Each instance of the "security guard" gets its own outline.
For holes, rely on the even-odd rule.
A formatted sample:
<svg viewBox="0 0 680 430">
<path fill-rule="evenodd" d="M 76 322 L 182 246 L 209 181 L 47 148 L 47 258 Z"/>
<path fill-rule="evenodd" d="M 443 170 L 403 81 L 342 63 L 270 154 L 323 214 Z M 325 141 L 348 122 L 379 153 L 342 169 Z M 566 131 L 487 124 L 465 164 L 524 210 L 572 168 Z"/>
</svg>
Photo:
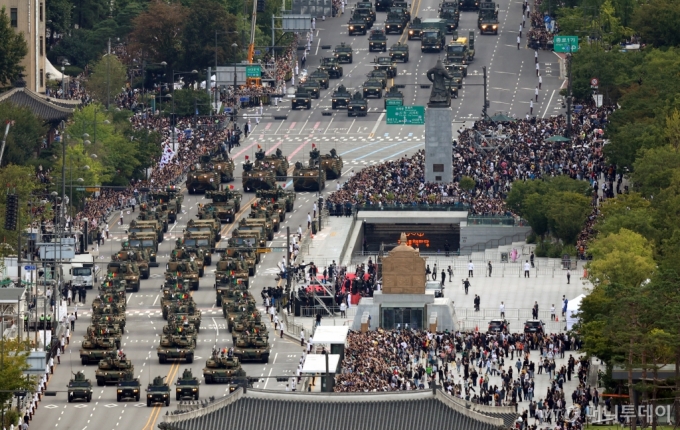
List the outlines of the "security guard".
<svg viewBox="0 0 680 430">
<path fill-rule="evenodd" d="M 27 333 L 29 331 L 28 324 L 29 317 L 27 313 L 25 314 L 24 315 L 24 329 Z"/>
<path fill-rule="evenodd" d="M 40 322 L 39 326 L 41 330 L 44 330 L 45 328 L 45 319 L 44 314 L 41 314 L 40 318 Z"/>
<path fill-rule="evenodd" d="M 51 315 L 48 315 L 46 318 L 47 326 L 46 330 L 51 330 L 52 328 L 51 319 Z"/>
</svg>

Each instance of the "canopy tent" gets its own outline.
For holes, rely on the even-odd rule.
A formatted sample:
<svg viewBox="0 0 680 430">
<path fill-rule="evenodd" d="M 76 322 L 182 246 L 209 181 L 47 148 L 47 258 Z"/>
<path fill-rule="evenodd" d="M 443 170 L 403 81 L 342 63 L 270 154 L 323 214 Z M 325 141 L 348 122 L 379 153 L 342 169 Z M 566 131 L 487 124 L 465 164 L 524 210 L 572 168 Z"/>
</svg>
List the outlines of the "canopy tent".
<svg viewBox="0 0 680 430">
<path fill-rule="evenodd" d="M 50 75 L 49 76 L 49 80 L 57 80 L 59 81 L 63 79 L 63 76 L 61 72 L 53 65 L 51 63 L 46 57 L 45 60 L 45 72 Z"/>
<path fill-rule="evenodd" d="M 312 343 L 316 345 L 320 344 L 327 345 L 339 344 L 344 345 L 346 344 L 349 328 L 348 326 L 328 326 L 320 325 L 315 329 L 312 339 Z"/>
<path fill-rule="evenodd" d="M 307 354 L 301 373 L 306 374 L 322 374 L 326 373 L 326 354 Z M 337 373 L 339 366 L 341 356 L 338 354 L 328 354 L 328 373 Z"/>
<path fill-rule="evenodd" d="M 555 135 L 548 138 L 543 141 L 550 142 L 568 142 L 571 140 L 570 139 L 559 135 Z"/>
<path fill-rule="evenodd" d="M 578 314 L 580 310 L 580 306 L 582 301 L 585 296 L 583 293 L 568 302 L 567 307 L 566 318 L 567 326 L 567 330 L 572 330 L 573 326 L 579 321 Z"/>
<path fill-rule="evenodd" d="M 498 122 L 513 122 L 516 120 L 515 119 L 504 114 L 500 113 L 498 113 L 490 117 L 491 121 Z"/>
</svg>

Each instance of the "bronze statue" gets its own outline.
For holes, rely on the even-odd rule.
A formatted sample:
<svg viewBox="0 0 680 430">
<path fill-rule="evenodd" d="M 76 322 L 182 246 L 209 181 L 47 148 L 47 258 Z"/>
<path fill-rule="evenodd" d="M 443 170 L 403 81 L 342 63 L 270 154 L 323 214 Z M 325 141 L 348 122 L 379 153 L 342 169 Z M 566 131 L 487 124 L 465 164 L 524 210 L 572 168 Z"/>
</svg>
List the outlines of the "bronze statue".
<svg viewBox="0 0 680 430">
<path fill-rule="evenodd" d="M 427 71 L 426 77 L 433 83 L 428 106 L 428 107 L 433 108 L 450 107 L 451 100 L 449 91 L 446 86 L 445 79 L 453 79 L 452 77 L 444 67 L 441 62 L 441 60 L 438 60 L 435 66 Z"/>
</svg>

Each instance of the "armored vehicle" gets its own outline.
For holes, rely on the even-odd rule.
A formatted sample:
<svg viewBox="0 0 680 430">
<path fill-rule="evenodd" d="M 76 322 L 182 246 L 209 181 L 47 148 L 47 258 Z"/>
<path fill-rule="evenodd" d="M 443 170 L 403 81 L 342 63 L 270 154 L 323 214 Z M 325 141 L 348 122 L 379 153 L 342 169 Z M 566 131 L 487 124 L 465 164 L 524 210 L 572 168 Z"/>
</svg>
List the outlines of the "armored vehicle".
<svg viewBox="0 0 680 430">
<path fill-rule="evenodd" d="M 146 390 L 147 394 L 147 407 L 150 407 L 155 404 L 163 404 L 166 406 L 170 406 L 170 388 L 168 384 L 164 382 L 164 377 L 158 376 L 153 379 L 153 382 L 149 384 Z"/>
<path fill-rule="evenodd" d="M 319 68 L 327 72 L 331 79 L 340 79 L 343 75 L 343 67 L 339 65 L 339 60 L 335 57 L 325 57 L 321 59 L 321 64 Z"/>
<path fill-rule="evenodd" d="M 423 21 L 423 29 L 421 33 L 421 52 L 441 52 L 445 45 L 447 24 L 445 19 L 427 19 Z"/>
<path fill-rule="evenodd" d="M 233 289 L 223 291 L 222 298 L 222 312 L 225 319 L 227 319 L 229 314 L 238 311 L 239 303 L 251 303 L 254 307 L 255 301 L 251 294 L 241 285 L 236 288 L 231 288 Z"/>
<path fill-rule="evenodd" d="M 100 285 L 99 290 L 100 294 L 114 294 L 125 295 L 127 286 L 127 282 L 123 279 L 119 278 L 105 278 Z"/>
<path fill-rule="evenodd" d="M 356 8 L 352 10 L 352 16 L 357 18 L 362 19 L 368 29 L 372 28 L 375 20 L 374 15 L 371 10 L 367 9 Z"/>
<path fill-rule="evenodd" d="M 274 154 L 266 155 L 263 149 L 261 147 L 255 154 L 256 157 L 255 168 L 266 168 L 273 169 L 275 173 L 277 181 L 287 181 L 287 172 L 289 168 L 289 163 L 287 157 L 284 156 L 279 147 Z"/>
<path fill-rule="evenodd" d="M 357 116 L 367 116 L 368 108 L 368 102 L 361 93 L 357 91 L 352 98 L 349 104 L 347 113 L 348 117 Z"/>
<path fill-rule="evenodd" d="M 347 63 L 352 64 L 353 60 L 353 51 L 351 45 L 344 44 L 346 43 L 341 41 L 341 44 L 335 46 L 334 53 L 335 58 L 337 59 L 338 63 Z"/>
<path fill-rule="evenodd" d="M 256 252 L 256 248 L 263 248 L 266 246 L 267 234 L 267 230 L 264 225 L 255 224 L 251 225 L 247 225 L 241 226 L 235 230 L 232 231 L 232 236 L 230 239 L 238 238 L 243 240 L 247 247 L 253 248 Z"/>
<path fill-rule="evenodd" d="M 355 9 L 364 9 L 368 10 L 368 13 L 372 20 L 374 22 L 376 18 L 376 14 L 374 10 L 373 9 L 373 4 L 369 1 L 360 1 L 355 5 Z"/>
<path fill-rule="evenodd" d="M 303 107 L 308 110 L 311 109 L 311 96 L 308 90 L 303 86 L 298 86 L 295 93 L 294 97 L 291 102 L 292 103 L 291 108 L 294 110 L 299 107 Z"/>
<path fill-rule="evenodd" d="M 215 274 L 216 282 L 216 292 L 217 296 L 216 301 L 216 306 L 221 306 L 221 294 L 223 289 L 229 288 L 233 288 L 234 285 L 239 285 L 243 284 L 246 288 L 249 284 L 249 271 L 246 265 L 241 261 L 227 257 L 217 262 Z"/>
<path fill-rule="evenodd" d="M 410 24 L 408 28 L 408 32 L 407 34 L 408 40 L 419 40 L 421 36 L 422 29 L 422 25 L 421 18 L 415 17 Z"/>
<path fill-rule="evenodd" d="M 209 233 L 211 236 L 211 245 L 214 246 L 217 241 L 221 240 L 221 223 L 215 218 L 202 220 L 192 219 L 187 222 L 187 227 L 184 231 L 192 232 Z M 240 209 L 240 202 L 239 207 Z"/>
<path fill-rule="evenodd" d="M 242 312 L 239 316 L 234 316 L 234 320 L 231 321 L 232 316 L 228 312 L 227 319 L 228 317 L 228 322 L 231 326 L 232 336 L 232 341 L 236 342 L 237 338 L 241 333 L 256 334 L 265 337 L 267 336 L 268 332 L 267 328 L 261 320 L 259 312 L 255 311 L 250 313 Z"/>
<path fill-rule="evenodd" d="M 151 206 L 145 202 L 140 205 L 140 211 L 135 222 L 148 222 L 157 221 L 160 227 L 162 233 L 168 232 L 167 231 L 169 221 L 168 208 L 167 204 L 159 204 L 155 206 Z M 130 231 L 152 231 L 143 228 L 143 223 L 138 225 L 136 230 L 132 230 L 132 223 Z"/>
<path fill-rule="evenodd" d="M 347 108 L 351 99 L 351 95 L 344 85 L 341 84 L 332 94 L 332 109 L 337 109 L 341 107 L 343 108 Z"/>
<path fill-rule="evenodd" d="M 318 67 L 315 71 L 308 75 L 308 79 L 317 81 L 322 89 L 329 89 L 329 81 L 330 77 L 326 70 Z"/>
<path fill-rule="evenodd" d="M 117 401 L 120 402 L 124 400 L 130 400 L 139 401 L 141 393 L 141 385 L 138 379 L 134 377 L 133 372 L 125 372 L 122 376 L 117 385 Z"/>
<path fill-rule="evenodd" d="M 112 325 L 102 324 L 98 322 L 95 322 L 86 328 L 86 335 L 83 344 L 87 343 L 92 344 L 93 343 L 102 348 L 110 348 L 112 343 L 116 348 L 120 348 L 123 331 L 118 325 Z"/>
<path fill-rule="evenodd" d="M 194 357 L 195 343 L 191 337 L 185 336 L 163 335 L 161 338 L 160 346 L 156 349 L 160 364 L 166 364 L 170 360 L 185 360 L 185 362 L 189 364 L 193 362 Z"/>
<path fill-rule="evenodd" d="M 161 300 L 162 314 L 164 319 L 168 318 L 170 313 L 178 311 L 184 307 L 192 305 L 195 307 L 195 303 L 193 299 L 187 292 L 183 291 L 174 291 L 164 290 L 164 294 Z"/>
<path fill-rule="evenodd" d="M 492 34 L 497 35 L 498 33 L 499 22 L 497 17 L 491 16 L 483 17 L 478 23 L 479 28 L 480 30 L 480 34 Z"/>
<path fill-rule="evenodd" d="M 150 265 L 152 267 L 159 267 L 156 259 L 158 247 L 158 242 L 155 234 L 147 233 L 130 233 L 126 241 L 123 242 L 122 250 L 133 250 L 140 249 L 145 250 L 149 253 Z"/>
<path fill-rule="evenodd" d="M 204 253 L 204 265 L 208 266 L 211 265 L 212 259 L 212 250 L 215 245 L 215 239 L 211 232 L 205 231 L 185 231 L 182 239 L 177 241 L 177 243 L 181 241 L 181 245 L 185 247 L 194 247 L 201 248 Z M 179 246 L 179 243 L 176 245 Z"/>
<path fill-rule="evenodd" d="M 458 8 L 458 1 L 445 1 L 440 4 L 439 11 L 439 19 L 446 19 L 446 25 L 447 33 L 451 33 L 457 29 L 459 21 L 460 12 Z"/>
<path fill-rule="evenodd" d="M 191 166 L 189 173 L 187 174 L 186 185 L 189 194 L 194 194 L 211 190 L 217 190 L 221 181 L 221 175 L 217 172 L 205 167 L 198 163 Z"/>
<path fill-rule="evenodd" d="M 164 237 L 163 232 L 163 226 L 158 220 L 154 219 L 152 220 L 132 220 L 129 226 L 128 233 L 155 233 L 159 243 L 163 242 Z"/>
<path fill-rule="evenodd" d="M 256 264 L 259 264 L 260 260 L 257 250 L 254 244 L 255 240 L 251 238 L 233 236 L 228 239 L 228 247 L 224 255 L 228 257 L 241 259 L 246 265 L 249 271 L 249 276 L 254 276 L 256 269 Z"/>
<path fill-rule="evenodd" d="M 98 386 L 103 386 L 109 383 L 116 383 L 121 380 L 124 374 L 128 372 L 134 372 L 134 367 L 131 363 L 131 361 L 124 358 L 124 356 L 120 357 L 114 357 L 110 355 L 100 361 L 99 362 L 98 367 L 95 372 L 96 380 Z"/>
<path fill-rule="evenodd" d="M 126 318 L 125 314 L 118 311 L 117 307 L 113 307 L 109 306 L 102 309 L 102 311 L 107 313 L 93 314 L 92 319 L 92 324 L 98 324 L 106 327 L 113 331 L 120 330 L 123 335 L 125 332 Z"/>
<path fill-rule="evenodd" d="M 169 186 L 162 190 L 155 190 L 150 192 L 150 197 L 152 200 L 167 204 L 169 222 L 176 222 L 177 218 L 177 214 L 181 212 L 182 196 L 178 189 L 174 186 Z"/>
<path fill-rule="evenodd" d="M 185 369 L 181 377 L 179 377 L 176 383 L 176 400 L 178 401 L 186 399 L 195 400 L 199 400 L 199 387 L 200 383 L 198 379 L 193 376 L 191 369 Z"/>
<path fill-rule="evenodd" d="M 236 323 L 243 317 L 247 320 L 252 320 L 257 322 L 261 322 L 261 316 L 252 297 L 248 297 L 232 303 L 229 303 L 226 307 L 226 314 L 225 318 L 227 319 L 229 332 L 232 332 Z M 238 332 L 244 332 L 244 325 L 242 323 Z M 266 327 L 264 329 L 266 332 Z"/>
<path fill-rule="evenodd" d="M 196 308 L 196 305 L 193 299 L 190 301 L 171 303 L 167 308 L 167 319 L 174 318 L 180 318 L 183 322 L 185 321 L 193 325 L 197 331 L 200 331 L 200 324 L 202 316 L 201 311 Z"/>
<path fill-rule="evenodd" d="M 318 99 L 320 98 L 320 92 L 321 88 L 320 84 L 316 80 L 312 80 L 310 79 L 302 83 L 302 87 L 307 91 L 311 98 Z"/>
<path fill-rule="evenodd" d="M 407 22 L 411 22 L 411 15 L 410 8 L 409 4 L 405 1 L 393 1 L 393 3 L 391 7 L 390 6 L 390 11 L 395 11 L 403 14 L 406 16 Z"/>
<path fill-rule="evenodd" d="M 252 163 L 247 159 L 246 162 L 243 166 L 243 187 L 245 192 L 253 192 L 259 190 L 267 190 L 274 189 L 276 186 L 275 172 L 271 169 L 258 169 L 254 168 Z M 311 102 L 310 107 L 311 109 Z"/>
<path fill-rule="evenodd" d="M 136 263 L 131 261 L 112 261 L 107 266 L 107 277 L 122 278 L 127 282 L 127 288 L 131 289 L 134 292 L 138 292 L 140 287 L 140 272 Z"/>
<path fill-rule="evenodd" d="M 71 403 L 75 400 L 83 400 L 89 403 L 92 398 L 92 385 L 90 380 L 86 379 L 84 372 L 80 371 L 74 374 L 74 377 L 69 382 L 67 386 L 68 392 L 68 402 Z"/>
<path fill-rule="evenodd" d="M 392 86 L 385 94 L 384 99 L 384 106 L 386 110 L 388 106 L 403 106 L 403 94 L 398 90 L 396 86 Z"/>
<path fill-rule="evenodd" d="M 378 98 L 382 98 L 382 92 L 383 88 L 382 83 L 380 80 L 370 78 L 364 82 L 363 87 L 363 98 L 365 99 L 371 97 Z M 355 96 L 352 101 L 357 100 L 355 92 Z"/>
<path fill-rule="evenodd" d="M 191 260 L 183 260 L 179 261 L 171 261 L 167 263 L 165 277 L 172 277 L 177 276 L 190 283 L 193 290 L 198 290 L 199 286 L 199 277 L 198 268 L 195 262 Z"/>
<path fill-rule="evenodd" d="M 386 90 L 387 86 L 387 82 L 388 78 L 386 71 L 382 70 L 371 70 L 367 75 L 367 76 L 369 80 L 373 79 L 378 80 L 381 84 L 381 88 Z"/>
<path fill-rule="evenodd" d="M 245 377 L 246 373 L 242 368 L 238 359 L 233 356 L 233 349 L 229 350 L 226 357 L 224 349 L 218 353 L 217 349 L 213 349 L 211 358 L 206 361 L 206 366 L 203 370 L 203 374 L 206 384 L 219 383 L 232 383 L 234 377 Z"/>
<path fill-rule="evenodd" d="M 319 191 L 325 189 L 325 172 L 321 171 L 321 173 L 318 168 L 305 168 L 301 162 L 296 162 L 293 177 L 294 191 Z"/>
<path fill-rule="evenodd" d="M 336 179 L 340 178 L 342 174 L 343 162 L 342 157 L 338 156 L 335 147 L 331 149 L 329 154 L 321 155 L 319 149 L 315 148 L 310 153 L 310 158 L 309 163 L 310 167 L 318 166 L 318 163 L 321 162 L 321 168 L 325 171 L 327 179 Z"/>
<path fill-rule="evenodd" d="M 263 190 L 257 191 L 256 196 L 261 199 L 271 199 L 272 202 L 282 202 L 285 208 L 285 212 L 289 212 L 293 211 L 296 197 L 295 191 L 285 190 L 279 186 L 276 190 Z"/>
<path fill-rule="evenodd" d="M 122 250 L 112 256 L 112 261 L 125 262 L 132 262 L 136 264 L 139 270 L 140 275 L 142 279 L 149 279 L 150 273 L 150 257 L 148 251 L 144 249 L 131 249 L 129 250 Z"/>
<path fill-rule="evenodd" d="M 106 357 L 110 354 L 115 354 L 116 348 L 116 343 L 114 338 L 109 338 L 97 337 L 92 335 L 85 338 L 82 343 L 82 347 L 80 350 L 81 363 L 84 365 L 92 363 L 97 363 Z"/>
<path fill-rule="evenodd" d="M 388 12 L 385 24 L 385 34 L 395 33 L 402 34 L 408 24 L 408 20 L 405 15 L 395 11 Z"/>
<path fill-rule="evenodd" d="M 229 182 L 234 180 L 234 164 L 233 160 L 229 158 L 228 154 L 223 154 L 221 153 L 212 157 L 208 154 L 202 155 L 199 157 L 199 161 L 206 169 L 217 173 L 219 175 L 221 183 Z"/>
<path fill-rule="evenodd" d="M 378 51 L 387 52 L 387 38 L 384 30 L 372 30 L 369 36 L 369 52 Z"/>
<path fill-rule="evenodd" d="M 125 312 L 126 304 L 125 297 L 114 294 L 106 294 L 98 296 L 94 299 L 92 304 L 93 314 L 102 314 L 102 309 L 108 306 L 117 305 L 119 312 Z"/>
<path fill-rule="evenodd" d="M 348 28 L 349 36 L 355 35 L 357 34 L 366 35 L 368 26 L 364 17 L 354 14 L 350 19 L 348 23 Z"/>
<path fill-rule="evenodd" d="M 376 7 L 376 11 L 385 11 L 389 10 L 390 7 L 392 7 L 393 1 L 391 0 L 376 0 L 375 7 Z"/>
<path fill-rule="evenodd" d="M 235 216 L 240 210 L 240 206 L 242 195 L 240 192 L 232 190 L 224 190 L 220 191 L 210 191 L 206 193 L 206 198 L 212 199 L 212 202 L 202 206 L 199 210 L 199 218 L 204 219 L 217 219 L 221 222 L 231 223 L 235 220 Z"/>
<path fill-rule="evenodd" d="M 463 11 L 474 11 L 479 9 L 479 5 L 480 1 L 478 0 L 460 0 L 459 5 L 460 10 Z"/>
<path fill-rule="evenodd" d="M 203 277 L 205 273 L 205 261 L 204 250 L 200 248 L 192 247 L 184 247 L 180 248 L 176 248 L 171 252 L 170 257 L 170 262 L 189 261 L 196 265 L 199 277 Z M 184 280 L 186 278 L 183 276 Z"/>
<path fill-rule="evenodd" d="M 461 65 L 464 67 L 472 61 L 474 57 L 474 50 L 471 50 L 469 46 L 469 40 L 465 37 L 460 37 L 451 41 L 446 47 L 446 63 Z"/>
<path fill-rule="evenodd" d="M 452 77 L 453 78 L 452 80 L 455 85 L 458 89 L 462 88 L 463 74 L 460 68 L 454 67 L 456 66 L 452 67 L 450 65 L 446 65 L 448 66 L 445 66 L 447 70 Z"/>
<path fill-rule="evenodd" d="M 479 5 L 478 18 L 478 27 L 481 31 L 481 24 L 484 20 L 491 19 L 498 20 L 498 6 L 492 1 L 481 1 Z"/>
<path fill-rule="evenodd" d="M 409 59 L 409 48 L 407 44 L 403 44 L 400 42 L 391 46 L 389 50 L 389 55 L 393 62 L 400 61 L 404 63 L 407 63 Z"/>
<path fill-rule="evenodd" d="M 397 76 L 397 68 L 392 58 L 386 56 L 384 57 L 377 57 L 375 63 L 374 69 L 384 71 L 386 74 L 388 79 L 393 78 Z"/>
<path fill-rule="evenodd" d="M 239 359 L 240 362 L 251 361 L 258 361 L 264 363 L 268 363 L 270 351 L 270 348 L 267 337 L 244 333 L 236 339 L 234 351 L 234 356 Z"/>
</svg>

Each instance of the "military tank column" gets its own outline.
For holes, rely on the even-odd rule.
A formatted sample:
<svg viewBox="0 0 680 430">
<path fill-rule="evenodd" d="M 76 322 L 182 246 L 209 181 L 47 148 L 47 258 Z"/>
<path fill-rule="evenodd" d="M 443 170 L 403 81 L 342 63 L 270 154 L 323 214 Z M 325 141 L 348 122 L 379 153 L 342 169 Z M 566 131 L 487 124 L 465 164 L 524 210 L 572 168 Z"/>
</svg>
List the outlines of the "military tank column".
<svg viewBox="0 0 680 430">
<path fill-rule="evenodd" d="M 293 183 L 295 191 L 320 191 L 324 189 L 326 184 L 326 179 L 338 179 L 342 176 L 343 161 L 334 148 L 330 150 L 330 154 L 322 155 L 316 145 L 312 143 L 312 149 L 308 163 L 305 165 L 301 162 L 296 162 L 295 166 Z"/>
</svg>

